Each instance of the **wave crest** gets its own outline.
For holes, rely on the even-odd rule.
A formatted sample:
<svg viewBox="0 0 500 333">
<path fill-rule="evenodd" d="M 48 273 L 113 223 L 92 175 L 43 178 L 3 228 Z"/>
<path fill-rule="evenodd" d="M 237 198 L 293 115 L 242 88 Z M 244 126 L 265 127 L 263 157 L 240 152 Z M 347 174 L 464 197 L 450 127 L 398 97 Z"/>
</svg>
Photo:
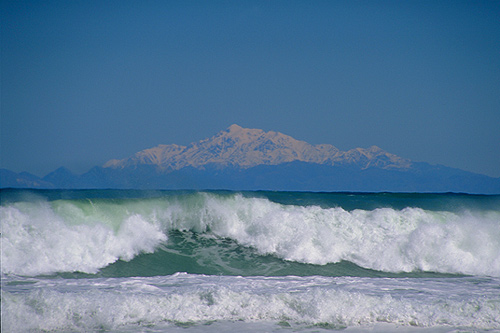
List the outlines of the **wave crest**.
<svg viewBox="0 0 500 333">
<path fill-rule="evenodd" d="M 35 207 L 20 205 L 25 207 L 2 207 L 0 211 L 0 218 L 2 222 L 2 274 L 35 275 L 78 271 L 86 273 L 95 273 L 101 268 L 119 259 L 130 260 L 140 252 L 151 252 L 167 238 L 156 225 L 147 222 L 138 213 L 126 217 L 116 233 L 110 226 L 98 221 L 88 224 L 73 224 L 55 213 L 54 209 L 47 203 L 37 203 Z"/>
<path fill-rule="evenodd" d="M 263 254 L 272 254 L 286 260 L 319 265 L 338 262 L 342 260 L 349 261 L 366 268 L 390 272 L 431 271 L 435 272 L 500 276 L 500 212 L 470 213 L 436 212 L 428 211 L 418 208 L 407 208 L 400 210 L 386 208 L 347 211 L 341 208 L 322 208 L 318 206 L 310 206 L 306 207 L 276 204 L 266 199 L 248 198 L 237 195 L 225 200 L 212 196 L 207 197 L 197 228 L 203 230 L 207 229 L 219 236 L 234 239 L 242 245 L 253 247 Z M 177 219 L 165 219 L 173 227 L 190 226 L 193 219 L 190 211 L 186 210 L 182 214 L 176 213 Z M 180 215 L 186 218 L 178 220 Z"/>
<path fill-rule="evenodd" d="M 0 215 L 2 226 L 2 273 L 33 275 L 78 271 L 92 274 L 119 259 L 129 260 L 141 253 L 150 253 L 167 241 L 167 233 L 172 230 L 188 230 L 214 237 L 232 239 L 241 245 L 253 248 L 262 255 L 271 254 L 285 260 L 318 265 L 343 261 L 349 261 L 365 268 L 389 272 L 432 271 L 432 272 L 500 276 L 500 211 L 455 212 L 443 211 L 438 212 L 409 207 L 399 210 L 388 208 L 348 211 L 340 207 L 328 208 L 279 204 L 263 198 L 250 198 L 238 195 L 197 194 L 145 199 L 85 200 L 71 200 L 19 202 L 0 207 Z"/>
</svg>

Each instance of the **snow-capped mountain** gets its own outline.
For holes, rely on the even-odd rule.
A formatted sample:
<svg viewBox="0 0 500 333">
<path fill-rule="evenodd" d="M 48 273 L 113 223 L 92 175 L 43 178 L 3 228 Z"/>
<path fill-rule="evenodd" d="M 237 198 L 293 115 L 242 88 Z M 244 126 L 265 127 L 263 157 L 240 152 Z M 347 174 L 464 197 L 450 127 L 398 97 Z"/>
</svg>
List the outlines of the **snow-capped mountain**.
<svg viewBox="0 0 500 333">
<path fill-rule="evenodd" d="M 103 167 L 108 168 L 124 168 L 142 165 L 153 165 L 164 171 L 181 169 L 188 166 L 201 169 L 208 165 L 216 166 L 222 168 L 229 166 L 246 169 L 261 165 L 276 165 L 296 161 L 334 166 L 347 164 L 356 165 L 362 169 L 373 167 L 385 169 L 407 169 L 411 167 L 411 161 L 387 152 L 376 146 L 367 149 L 358 148 L 347 151 L 341 151 L 334 146 L 329 144 L 312 145 L 278 132 L 244 128 L 234 124 L 212 137 L 184 146 L 174 144 L 166 145 L 161 145 L 141 151 L 131 157 L 120 160 L 110 160 Z"/>
</svg>

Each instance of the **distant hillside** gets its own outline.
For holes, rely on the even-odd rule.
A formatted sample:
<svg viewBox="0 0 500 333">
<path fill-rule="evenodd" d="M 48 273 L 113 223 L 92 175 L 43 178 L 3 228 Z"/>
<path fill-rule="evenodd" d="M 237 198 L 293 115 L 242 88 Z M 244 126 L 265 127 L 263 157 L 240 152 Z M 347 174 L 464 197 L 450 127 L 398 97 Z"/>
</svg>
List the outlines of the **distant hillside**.
<svg viewBox="0 0 500 333">
<path fill-rule="evenodd" d="M 25 172 L 18 173 L 5 169 L 0 169 L 0 188 L 53 188 L 54 186 L 52 183 L 45 181 L 38 177 L 29 173 Z"/>
<path fill-rule="evenodd" d="M 342 151 L 330 144 L 312 145 L 277 132 L 243 128 L 236 124 L 210 138 L 184 146 L 174 144 L 158 146 L 141 151 L 126 159 L 108 161 L 103 167 L 95 167 L 79 176 L 64 168 L 60 168 L 41 179 L 26 173 L 17 174 L 7 170 L 0 170 L 0 187 L 60 188 L 124 188 L 147 189 L 200 189 L 322 191 L 459 192 L 489 194 L 500 194 L 500 179 L 443 166 L 414 162 L 387 152 L 377 146 Z"/>
</svg>

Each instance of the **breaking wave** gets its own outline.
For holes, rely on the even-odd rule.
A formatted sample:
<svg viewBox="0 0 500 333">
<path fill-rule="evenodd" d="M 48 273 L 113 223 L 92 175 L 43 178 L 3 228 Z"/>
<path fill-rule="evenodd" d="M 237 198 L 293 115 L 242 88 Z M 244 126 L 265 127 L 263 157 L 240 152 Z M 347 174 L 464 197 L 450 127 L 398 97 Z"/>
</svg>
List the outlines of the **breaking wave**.
<svg viewBox="0 0 500 333">
<path fill-rule="evenodd" d="M 323 207 L 316 205 L 299 205 L 278 203 L 265 198 L 250 197 L 239 194 L 191 193 L 152 198 L 130 199 L 63 199 L 50 201 L 43 198 L 5 203 L 0 208 L 0 218 L 2 226 L 2 274 L 32 276 L 62 272 L 80 272 L 94 274 L 118 261 L 124 264 L 147 254 L 162 256 L 161 266 L 173 265 L 178 272 L 190 271 L 164 253 L 174 253 L 200 261 L 192 252 L 204 253 L 204 261 L 214 261 L 209 270 L 198 273 L 216 274 L 221 251 L 226 256 L 233 256 L 233 266 L 244 266 L 248 256 L 234 257 L 234 249 L 251 254 L 251 258 L 273 258 L 284 263 L 315 265 L 349 262 L 366 269 L 392 273 L 423 271 L 440 273 L 500 276 L 500 210 L 473 210 L 437 211 L 414 207 L 398 209 L 385 207 L 347 210 L 341 207 Z M 190 253 L 186 254 L 185 244 L 190 243 Z M 245 270 L 235 272 L 246 276 Z M 202 249 L 211 251 L 196 251 L 192 249 Z M 174 241 L 181 234 L 181 241 Z"/>
</svg>

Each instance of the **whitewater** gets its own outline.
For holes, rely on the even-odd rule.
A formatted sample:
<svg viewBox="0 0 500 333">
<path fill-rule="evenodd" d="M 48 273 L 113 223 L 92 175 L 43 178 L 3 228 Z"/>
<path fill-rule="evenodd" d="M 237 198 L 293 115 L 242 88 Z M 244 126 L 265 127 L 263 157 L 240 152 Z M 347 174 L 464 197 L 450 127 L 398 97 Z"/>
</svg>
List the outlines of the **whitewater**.
<svg viewBox="0 0 500 333">
<path fill-rule="evenodd" d="M 324 331 L 341 329 L 349 331 L 387 331 L 391 330 L 453 332 L 459 330 L 500 331 L 500 196 L 488 195 L 413 193 L 351 193 L 97 190 L 21 190 L 5 189 L 0 191 L 2 332 L 41 331 L 108 331 L 115 332 L 214 331 Z"/>
</svg>

